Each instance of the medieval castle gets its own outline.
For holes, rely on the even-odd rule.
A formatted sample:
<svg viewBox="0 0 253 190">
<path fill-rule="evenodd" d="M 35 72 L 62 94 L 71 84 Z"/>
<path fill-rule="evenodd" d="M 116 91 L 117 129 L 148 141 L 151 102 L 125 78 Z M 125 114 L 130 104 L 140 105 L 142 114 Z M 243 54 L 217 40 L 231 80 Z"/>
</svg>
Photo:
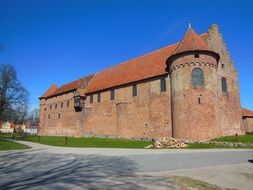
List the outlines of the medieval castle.
<svg viewBox="0 0 253 190">
<path fill-rule="evenodd" d="M 153 138 L 170 137 L 193 140 L 205 140 L 221 136 L 240 134 L 253 131 L 253 111 L 241 109 L 238 82 L 238 76 L 222 38 L 217 25 L 212 25 L 206 33 L 198 35 L 190 26 L 181 42 L 171 45 L 91 75 L 82 78 L 59 87 L 52 85 L 40 98 L 40 123 L 39 134 L 44 135 L 91 136 L 108 136 L 108 137 L 149 139 Z"/>
</svg>

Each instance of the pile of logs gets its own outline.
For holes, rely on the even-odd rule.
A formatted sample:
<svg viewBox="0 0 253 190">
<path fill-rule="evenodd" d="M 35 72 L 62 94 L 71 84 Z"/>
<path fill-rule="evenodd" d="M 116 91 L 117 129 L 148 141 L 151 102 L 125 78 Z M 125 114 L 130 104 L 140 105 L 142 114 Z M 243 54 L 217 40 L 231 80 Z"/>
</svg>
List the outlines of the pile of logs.
<svg viewBox="0 0 253 190">
<path fill-rule="evenodd" d="M 159 149 L 166 148 L 184 148 L 188 146 L 183 140 L 173 138 L 169 137 L 165 137 L 165 138 L 160 139 L 152 142 L 154 143 L 144 148 L 155 148 Z"/>
</svg>

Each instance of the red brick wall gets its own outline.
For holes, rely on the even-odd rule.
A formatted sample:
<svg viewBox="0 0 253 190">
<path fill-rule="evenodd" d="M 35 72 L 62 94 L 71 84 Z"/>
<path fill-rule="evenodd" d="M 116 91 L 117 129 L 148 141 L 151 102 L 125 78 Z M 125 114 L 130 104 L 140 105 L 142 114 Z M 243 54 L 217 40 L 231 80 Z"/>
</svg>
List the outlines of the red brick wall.
<svg viewBox="0 0 253 190">
<path fill-rule="evenodd" d="M 242 120 L 242 124 L 245 130 L 245 132 L 253 132 L 253 118 L 246 118 Z"/>
<path fill-rule="evenodd" d="M 81 127 L 80 120 L 81 112 L 75 112 L 74 107 L 73 92 L 50 98 L 46 100 L 45 99 L 41 100 L 40 115 L 40 124 L 39 133 L 42 135 L 53 135 L 66 136 L 64 135 L 71 136 L 81 136 Z M 69 107 L 67 107 L 67 101 L 69 101 Z M 63 107 L 61 107 L 61 103 L 63 103 Z M 55 104 L 57 104 L 57 108 L 55 108 Z M 50 110 L 50 105 L 52 105 L 52 107 Z M 59 113 L 60 114 L 60 118 L 58 118 Z M 50 120 L 48 117 L 50 114 Z"/>
<path fill-rule="evenodd" d="M 115 89 L 115 100 L 110 101 L 110 91 L 101 92 L 101 102 L 97 103 L 97 94 L 93 94 L 94 103 L 89 103 L 90 96 L 87 97 L 86 105 L 85 109 L 89 108 L 88 115 L 85 119 L 84 126 L 84 133 L 86 134 L 102 136 L 110 136 L 128 138 L 155 138 L 171 136 L 171 125 L 169 81 L 167 81 L 167 92 L 160 92 L 160 78 L 147 80 L 137 84 L 137 96 L 132 97 L 132 85 Z"/>
<path fill-rule="evenodd" d="M 221 131 L 217 125 L 217 117 L 216 113 L 217 107 L 217 77 L 216 70 L 217 62 L 215 58 L 211 56 L 202 54 L 199 55 L 199 58 L 195 58 L 193 53 L 180 58 L 174 61 L 169 69 L 172 69 L 170 76 L 171 76 L 172 98 L 173 129 L 175 137 L 182 139 L 201 140 L 210 139 L 221 135 Z M 204 87 L 193 87 L 192 82 L 192 70 L 195 68 L 202 68 L 204 75 Z"/>
</svg>

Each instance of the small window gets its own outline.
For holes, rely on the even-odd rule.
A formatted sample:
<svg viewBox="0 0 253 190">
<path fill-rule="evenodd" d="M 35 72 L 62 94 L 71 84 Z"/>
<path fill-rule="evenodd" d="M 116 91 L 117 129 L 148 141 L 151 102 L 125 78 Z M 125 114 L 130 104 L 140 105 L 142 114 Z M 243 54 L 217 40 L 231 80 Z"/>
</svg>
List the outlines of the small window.
<svg viewBox="0 0 253 190">
<path fill-rule="evenodd" d="M 201 100 L 199 96 L 198 99 L 198 104 L 201 104 Z"/>
<path fill-rule="evenodd" d="M 227 92 L 227 81 L 225 77 L 222 77 L 222 82 L 221 80 L 222 84 L 222 92 L 228 93 Z"/>
<path fill-rule="evenodd" d="M 48 114 L 48 119 L 50 119 L 50 114 Z"/>
<path fill-rule="evenodd" d="M 163 77 L 160 81 L 160 88 L 161 92 L 165 92 L 166 90 L 166 79 L 164 78 Z"/>
<path fill-rule="evenodd" d="M 101 95 L 102 94 L 98 93 L 97 98 L 97 102 L 100 102 L 101 100 Z"/>
<path fill-rule="evenodd" d="M 79 96 L 75 96 L 77 97 L 74 97 L 74 107 L 80 107 L 81 105 L 81 101 Z"/>
<path fill-rule="evenodd" d="M 55 109 L 57 109 L 57 104 L 55 104 Z"/>
<path fill-rule="evenodd" d="M 93 103 L 93 95 L 90 95 L 90 103 Z"/>
<path fill-rule="evenodd" d="M 137 85 L 133 85 L 132 88 L 132 96 L 137 96 Z"/>
<path fill-rule="evenodd" d="M 224 70 L 225 65 L 223 64 L 221 66 Z"/>
<path fill-rule="evenodd" d="M 69 108 L 69 103 L 71 102 L 67 101 L 67 108 Z"/>
<path fill-rule="evenodd" d="M 50 105 L 50 111 L 52 109 L 52 105 Z"/>
<path fill-rule="evenodd" d="M 63 102 L 61 102 L 61 108 L 63 108 Z"/>
<path fill-rule="evenodd" d="M 192 70 L 192 85 L 196 87 L 199 86 L 204 86 L 204 77 L 203 70 L 199 68 L 196 68 Z"/>
<path fill-rule="evenodd" d="M 61 117 L 61 114 L 59 112 L 58 114 L 58 119 L 62 118 Z"/>
<path fill-rule="evenodd" d="M 110 100 L 114 100 L 115 98 L 115 92 L 113 88 L 110 92 Z"/>
<path fill-rule="evenodd" d="M 194 56 L 195 58 L 199 58 L 199 54 L 195 54 Z"/>
</svg>

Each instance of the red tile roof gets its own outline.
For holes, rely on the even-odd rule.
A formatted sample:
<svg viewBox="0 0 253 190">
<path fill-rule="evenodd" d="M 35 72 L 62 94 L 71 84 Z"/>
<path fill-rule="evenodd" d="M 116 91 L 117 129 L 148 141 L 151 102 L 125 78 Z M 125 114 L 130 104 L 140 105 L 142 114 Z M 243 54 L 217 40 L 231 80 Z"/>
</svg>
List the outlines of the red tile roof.
<svg viewBox="0 0 253 190">
<path fill-rule="evenodd" d="M 247 109 L 241 108 L 241 110 L 242 116 L 249 117 L 253 117 L 253 111 Z"/>
<path fill-rule="evenodd" d="M 166 69 L 167 65 L 166 64 L 166 60 L 174 53 L 178 46 L 178 43 L 171 45 L 152 52 L 147 54 L 125 62 L 97 73 L 96 73 L 94 78 L 91 82 L 86 88 L 86 93 L 90 93 L 118 86 L 125 84 L 150 78 L 167 74 Z M 200 35 L 201 40 L 205 43 L 203 39 L 207 38 L 207 33 L 203 33 L 205 34 Z"/>
<path fill-rule="evenodd" d="M 205 41 L 191 28 L 189 28 L 186 33 L 182 40 L 181 41 L 173 54 L 173 55 L 184 52 L 191 51 L 199 50 L 212 51 L 211 48 L 209 48 Z"/>
<path fill-rule="evenodd" d="M 144 79 L 166 74 L 165 70 L 166 68 L 166 60 L 170 54 L 174 51 L 178 44 L 175 44 L 150 53 L 120 64 L 97 73 L 96 73 L 94 78 L 86 89 L 86 93 L 94 92 L 97 91 L 117 86 L 137 81 Z"/>
<path fill-rule="evenodd" d="M 42 99 L 47 97 L 53 93 L 57 90 L 57 86 L 54 84 L 50 85 L 52 86 L 38 99 Z"/>
<path fill-rule="evenodd" d="M 52 93 L 47 96 L 47 98 L 50 97 L 54 96 L 68 92 L 75 90 L 80 87 L 82 86 L 82 88 L 86 87 L 90 81 L 93 77 L 95 75 L 89 75 L 91 76 L 87 76 L 77 80 L 71 82 L 63 85 L 56 90 Z"/>
<path fill-rule="evenodd" d="M 167 65 L 166 64 L 166 60 L 179 48 L 179 43 L 174 44 L 152 52 L 147 54 L 128 61 L 124 62 L 90 76 L 88 80 L 90 85 L 86 85 L 85 90 L 86 94 L 118 86 L 138 81 L 150 78 L 167 74 L 166 69 Z M 75 81 L 74 81 L 64 85 L 49 95 L 45 93 L 49 97 L 57 95 L 69 91 L 76 89 L 80 86 L 80 79 Z M 204 41 L 207 36 L 207 32 L 199 36 L 201 37 L 196 37 L 197 34 L 191 29 L 186 32 L 190 34 L 186 34 L 187 39 L 184 41 L 189 41 L 187 36 L 190 35 L 189 39 L 197 39 L 197 43 L 198 47 L 204 48 L 208 48 Z M 181 50 L 184 47 L 180 47 Z M 196 48 L 196 45 L 193 46 Z"/>
</svg>

